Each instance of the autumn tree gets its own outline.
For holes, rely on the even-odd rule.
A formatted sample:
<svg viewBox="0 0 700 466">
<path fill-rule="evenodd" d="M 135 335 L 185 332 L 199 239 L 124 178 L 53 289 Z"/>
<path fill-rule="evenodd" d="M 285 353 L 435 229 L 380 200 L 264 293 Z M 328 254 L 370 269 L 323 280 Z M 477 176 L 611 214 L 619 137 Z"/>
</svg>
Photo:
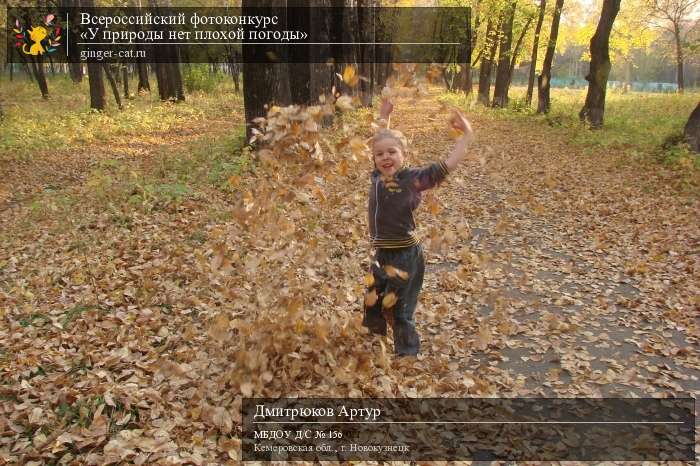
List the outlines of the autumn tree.
<svg viewBox="0 0 700 466">
<path fill-rule="evenodd" d="M 266 106 L 273 103 L 284 105 L 289 98 L 289 83 L 288 68 L 285 64 L 256 62 L 257 58 L 251 46 L 243 45 L 242 49 L 243 61 L 242 72 L 244 85 L 243 90 L 246 127 L 246 141 L 253 137 L 254 119 L 266 116 Z M 262 2 L 250 0 L 243 0 L 241 5 L 243 16 L 253 7 L 269 7 L 274 6 L 273 0 Z"/>
<path fill-rule="evenodd" d="M 130 95 L 129 88 L 129 69 L 127 64 L 121 64 L 120 68 L 122 73 L 123 88 L 124 96 L 125 100 L 130 98 L 129 93 Z"/>
<path fill-rule="evenodd" d="M 67 11 L 70 15 L 70 31 L 66 31 L 66 39 L 68 43 L 68 47 L 69 73 L 72 81 L 76 84 L 82 82 L 83 74 L 83 66 L 80 60 L 80 45 L 78 44 L 79 32 L 79 8 L 81 4 L 80 0 L 69 0 L 64 3 L 65 7 L 70 7 Z"/>
<path fill-rule="evenodd" d="M 528 84 L 526 96 L 526 102 L 529 107 L 532 101 L 532 97 L 538 56 L 539 40 L 545 12 L 546 4 L 546 0 L 540 0 L 540 3 L 538 13 L 538 18 L 534 34 L 533 44 L 528 80 Z"/>
<path fill-rule="evenodd" d="M 103 70 L 112 90 L 115 100 L 119 109 L 122 109 L 122 104 L 119 92 L 116 81 L 109 64 L 103 63 Z"/>
<path fill-rule="evenodd" d="M 181 70 L 180 69 L 180 55 L 178 46 L 170 43 L 160 46 L 159 62 L 153 65 L 158 85 L 159 96 L 162 101 L 175 101 L 180 102 L 185 100 L 184 88 Z M 168 6 L 169 0 L 166 0 L 166 7 L 159 7 L 156 0 L 150 0 L 150 5 L 154 15 L 169 15 Z"/>
<path fill-rule="evenodd" d="M 138 80 L 137 87 L 137 93 L 146 92 L 150 92 L 150 85 L 148 71 L 148 64 L 140 61 L 136 64 Z M 136 7 L 140 8 L 142 5 L 141 0 L 129 0 L 128 4 L 132 7 Z M 134 31 L 138 34 L 142 29 L 141 24 L 134 24 Z M 145 52 L 143 45 L 139 44 L 135 46 L 136 50 L 143 51 Z"/>
<path fill-rule="evenodd" d="M 466 58 L 463 62 L 461 82 L 462 84 L 462 88 L 466 95 L 471 95 L 473 90 L 472 71 L 472 62 L 470 57 L 464 57 Z M 478 31 L 481 19 L 480 11 L 481 1 L 477 0 L 472 10 L 473 25 L 470 29 L 470 50 L 473 50 L 478 38 Z"/>
<path fill-rule="evenodd" d="M 624 78 L 628 88 L 634 79 L 634 70 L 637 66 L 636 61 L 640 51 L 645 53 L 651 49 L 651 45 L 658 36 L 658 31 L 648 25 L 647 17 L 639 14 L 643 7 L 642 2 L 647 0 L 629 0 L 620 4 L 620 10 L 615 21 L 610 37 L 609 45 L 611 61 L 624 67 Z"/>
<path fill-rule="evenodd" d="M 513 24 L 515 15 L 516 1 L 514 0 L 509 2 L 503 13 L 503 19 L 501 23 L 501 27 L 499 45 L 499 52 L 494 89 L 493 104 L 494 107 L 506 107 L 508 98 L 508 88 L 510 81 L 510 68 Z"/>
<path fill-rule="evenodd" d="M 447 67 L 443 69 L 443 77 L 448 87 L 448 91 L 458 88 L 464 91 L 466 96 L 472 93 L 473 82 L 472 79 L 472 59 L 465 48 L 465 54 L 456 58 L 455 64 L 458 65 L 458 72 L 455 66 Z M 437 6 L 444 7 L 470 7 L 469 24 L 466 25 L 469 31 L 470 51 L 473 51 L 476 45 L 478 37 L 478 30 L 480 26 L 481 18 L 480 10 L 485 0 L 440 0 Z M 449 76 L 453 72 L 459 74 L 456 76 Z"/>
<path fill-rule="evenodd" d="M 23 53 L 19 53 L 20 58 L 27 63 L 39 88 L 42 98 L 47 99 L 49 98 L 49 90 L 45 74 L 43 54 L 34 55 L 30 55 L 26 59 Z M 25 10 L 24 18 L 23 18 L 27 28 L 29 28 L 32 23 L 32 19 L 29 10 Z"/>
<path fill-rule="evenodd" d="M 656 26 L 665 30 L 672 34 L 675 51 L 676 69 L 678 91 L 682 93 L 685 87 L 684 78 L 684 47 L 686 38 L 689 32 L 698 24 L 698 20 L 691 18 L 697 11 L 700 6 L 700 0 L 648 0 L 647 6 L 652 16 L 652 23 Z"/>
<path fill-rule="evenodd" d="M 87 67 L 88 71 L 89 86 L 90 92 L 90 107 L 97 110 L 104 110 L 106 105 L 104 84 L 102 75 L 103 67 L 101 63 L 88 63 Z"/>
<path fill-rule="evenodd" d="M 538 102 L 537 113 L 548 113 L 550 109 L 550 103 L 551 69 L 555 52 L 560 21 L 564 0 L 556 0 L 548 43 L 543 64 L 543 68 L 541 73 L 538 78 Z"/>
<path fill-rule="evenodd" d="M 488 105 L 490 100 L 490 87 L 492 67 L 498 45 L 498 22 L 488 18 L 484 43 L 481 52 L 481 61 L 479 73 L 478 96 L 478 101 L 484 105 Z"/>
<path fill-rule="evenodd" d="M 586 99 L 583 107 L 579 113 L 579 118 L 583 121 L 587 121 L 592 128 L 601 128 L 603 123 L 607 83 L 611 67 L 609 51 L 609 41 L 614 21 L 620 8 L 620 0 L 604 0 L 601 14 L 597 29 L 590 42 L 590 51 L 591 57 L 589 73 L 585 76 L 589 84 Z"/>
<path fill-rule="evenodd" d="M 521 52 L 524 39 L 528 31 L 533 19 L 533 16 L 528 16 L 525 23 L 520 32 L 513 51 L 510 62 L 509 75 L 508 73 L 509 79 L 508 85 L 510 86 L 516 64 Z"/>
</svg>

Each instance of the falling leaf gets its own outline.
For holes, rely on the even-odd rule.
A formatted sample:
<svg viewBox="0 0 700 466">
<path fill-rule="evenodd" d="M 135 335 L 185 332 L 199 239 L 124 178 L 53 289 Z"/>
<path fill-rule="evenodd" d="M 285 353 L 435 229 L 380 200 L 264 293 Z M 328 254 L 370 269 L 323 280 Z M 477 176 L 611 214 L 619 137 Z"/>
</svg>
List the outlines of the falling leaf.
<svg viewBox="0 0 700 466">
<path fill-rule="evenodd" d="M 390 278 L 397 277 L 401 278 L 403 280 L 408 280 L 409 274 L 405 271 L 399 269 L 391 265 L 388 265 L 384 267 L 384 268 L 387 274 Z"/>
<path fill-rule="evenodd" d="M 356 72 L 355 65 L 346 65 L 343 72 L 342 78 L 345 83 L 350 87 L 355 87 L 359 81 L 359 76 Z"/>
<path fill-rule="evenodd" d="M 492 336 L 488 322 L 485 318 L 480 324 L 475 346 L 477 350 L 483 351 L 490 345 L 492 340 Z"/>
<path fill-rule="evenodd" d="M 371 307 L 375 305 L 378 299 L 378 296 L 376 290 L 372 289 L 365 294 L 364 303 L 366 307 Z"/>
<path fill-rule="evenodd" d="M 397 302 L 397 297 L 395 293 L 394 292 L 390 292 L 385 294 L 382 300 L 382 307 L 386 309 L 389 309 L 393 307 Z"/>
<path fill-rule="evenodd" d="M 222 342 L 228 340 L 229 336 L 228 329 L 229 331 L 230 320 L 227 314 L 222 312 L 217 315 L 213 320 L 209 328 L 208 333 L 210 337 L 217 341 Z"/>
</svg>

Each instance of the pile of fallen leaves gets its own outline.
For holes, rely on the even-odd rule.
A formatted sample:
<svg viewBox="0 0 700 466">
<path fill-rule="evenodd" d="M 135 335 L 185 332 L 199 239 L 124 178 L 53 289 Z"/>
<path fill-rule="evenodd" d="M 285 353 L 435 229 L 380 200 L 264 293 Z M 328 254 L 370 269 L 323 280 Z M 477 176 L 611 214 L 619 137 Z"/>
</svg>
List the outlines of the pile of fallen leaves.
<svg viewBox="0 0 700 466">
<path fill-rule="evenodd" d="M 334 94 L 309 107 L 271 107 L 266 118 L 257 120 L 261 131 L 256 133 L 258 169 L 247 176 L 233 176 L 229 181 L 238 196 L 229 208 L 232 220 L 203 224 L 208 240 L 204 248 L 192 248 L 187 241 L 163 243 L 151 225 L 187 226 L 202 205 L 193 200 L 180 206 L 175 220 L 166 213 L 132 214 L 134 223 L 106 238 L 101 235 L 112 219 L 104 213 L 95 213 L 95 220 L 82 228 L 103 250 L 98 258 L 84 251 L 77 237 L 44 238 L 40 248 L 54 248 L 56 254 L 44 262 L 38 275 L 13 256 L 5 272 L 31 277 L 32 285 L 43 286 L 46 294 L 37 298 L 21 280 L 5 295 L 7 326 L 0 334 L 12 354 L 3 349 L 0 394 L 0 453 L 6 461 L 28 464 L 58 463 L 111 464 L 127 461 L 142 464 L 157 462 L 197 464 L 238 461 L 241 398 L 245 396 L 324 396 L 355 397 L 426 396 L 491 392 L 492 386 L 464 375 L 446 358 L 393 361 L 390 339 L 371 336 L 359 325 L 364 289 L 362 282 L 368 256 L 366 232 L 366 144 L 371 120 L 339 124 L 330 132 L 320 130 L 323 117 L 353 110 L 359 99 Z M 358 82 L 353 68 L 347 68 L 342 77 L 349 84 Z M 397 94 L 415 96 L 415 90 L 399 86 Z M 349 182 L 358 186 L 345 196 Z"/>
<path fill-rule="evenodd" d="M 12 464 L 227 464 L 240 462 L 240 401 L 246 396 L 403 397 L 523 396 L 600 396 L 600 387 L 615 386 L 653 396 L 673 396 L 697 381 L 697 273 L 697 203 L 682 205 L 669 195 L 642 197 L 638 188 L 620 192 L 617 173 L 635 179 L 624 167 L 609 167 L 610 176 L 601 174 L 599 160 L 570 159 L 566 142 L 541 153 L 532 147 L 548 147 L 525 127 L 508 139 L 513 123 L 491 122 L 493 128 L 478 128 L 480 140 L 473 153 L 481 164 L 450 175 L 447 188 L 427 194 L 418 216 L 428 255 L 429 270 L 417 314 L 424 352 L 420 358 L 394 359 L 391 339 L 369 335 L 360 324 L 369 254 L 366 224 L 369 161 L 365 150 L 372 116 L 341 118 L 330 131 L 322 129 L 324 118 L 355 108 L 356 98 L 331 94 L 313 106 L 272 107 L 259 125 L 254 169 L 228 179 L 231 188 L 148 211 L 127 205 L 111 209 L 84 204 L 81 214 L 15 229 L 4 251 L 0 251 L 0 459 Z M 445 134 L 435 130 L 446 109 L 425 98 L 406 132 L 420 150 L 415 165 L 445 156 Z M 400 95 L 402 110 L 421 93 L 413 68 L 400 68 L 385 95 Z M 361 79 L 351 67 L 340 77 L 349 87 Z M 625 298 L 616 290 L 621 286 L 643 290 L 636 298 Z M 640 349 L 626 355 L 619 348 L 633 345 Z M 589 178 L 602 181 L 592 187 L 582 181 Z M 652 201 L 676 208 L 655 209 Z M 689 343 L 676 340 L 683 330 Z"/>
</svg>

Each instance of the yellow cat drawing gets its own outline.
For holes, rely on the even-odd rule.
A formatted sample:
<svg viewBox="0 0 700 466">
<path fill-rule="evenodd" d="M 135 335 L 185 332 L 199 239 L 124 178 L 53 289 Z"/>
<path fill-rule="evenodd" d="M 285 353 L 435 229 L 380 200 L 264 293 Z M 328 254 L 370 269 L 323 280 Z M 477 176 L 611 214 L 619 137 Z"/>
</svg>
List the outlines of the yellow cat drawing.
<svg viewBox="0 0 700 466">
<path fill-rule="evenodd" d="M 44 27 L 38 26 L 29 30 L 30 39 L 33 43 L 28 52 L 26 43 L 23 47 L 24 54 L 39 55 L 45 53 L 45 50 L 41 44 L 42 41 L 46 38 L 48 34 L 47 30 Z"/>
</svg>

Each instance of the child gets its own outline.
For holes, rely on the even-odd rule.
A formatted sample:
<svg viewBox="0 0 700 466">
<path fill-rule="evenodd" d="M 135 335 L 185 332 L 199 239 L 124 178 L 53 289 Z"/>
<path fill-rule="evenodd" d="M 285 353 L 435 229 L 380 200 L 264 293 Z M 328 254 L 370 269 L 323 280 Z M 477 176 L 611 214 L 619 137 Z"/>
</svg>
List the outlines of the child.
<svg viewBox="0 0 700 466">
<path fill-rule="evenodd" d="M 376 334 L 387 335 L 387 320 L 392 321 L 395 351 L 398 356 L 417 355 L 420 348 L 420 339 L 415 327 L 414 314 L 423 280 L 424 270 L 423 252 L 416 234 L 413 213 L 421 201 L 421 192 L 437 185 L 462 161 L 473 135 L 471 125 L 461 112 L 455 112 L 450 121 L 453 127 L 463 133 L 446 160 L 417 169 L 404 167 L 406 155 L 406 141 L 402 134 L 388 128 L 393 104 L 386 98 L 380 108 L 380 125 L 385 126 L 370 140 L 375 169 L 370 176 L 372 181 L 369 197 L 369 229 L 372 243 L 375 253 L 366 282 L 368 288 L 365 298 L 363 325 Z"/>
</svg>

